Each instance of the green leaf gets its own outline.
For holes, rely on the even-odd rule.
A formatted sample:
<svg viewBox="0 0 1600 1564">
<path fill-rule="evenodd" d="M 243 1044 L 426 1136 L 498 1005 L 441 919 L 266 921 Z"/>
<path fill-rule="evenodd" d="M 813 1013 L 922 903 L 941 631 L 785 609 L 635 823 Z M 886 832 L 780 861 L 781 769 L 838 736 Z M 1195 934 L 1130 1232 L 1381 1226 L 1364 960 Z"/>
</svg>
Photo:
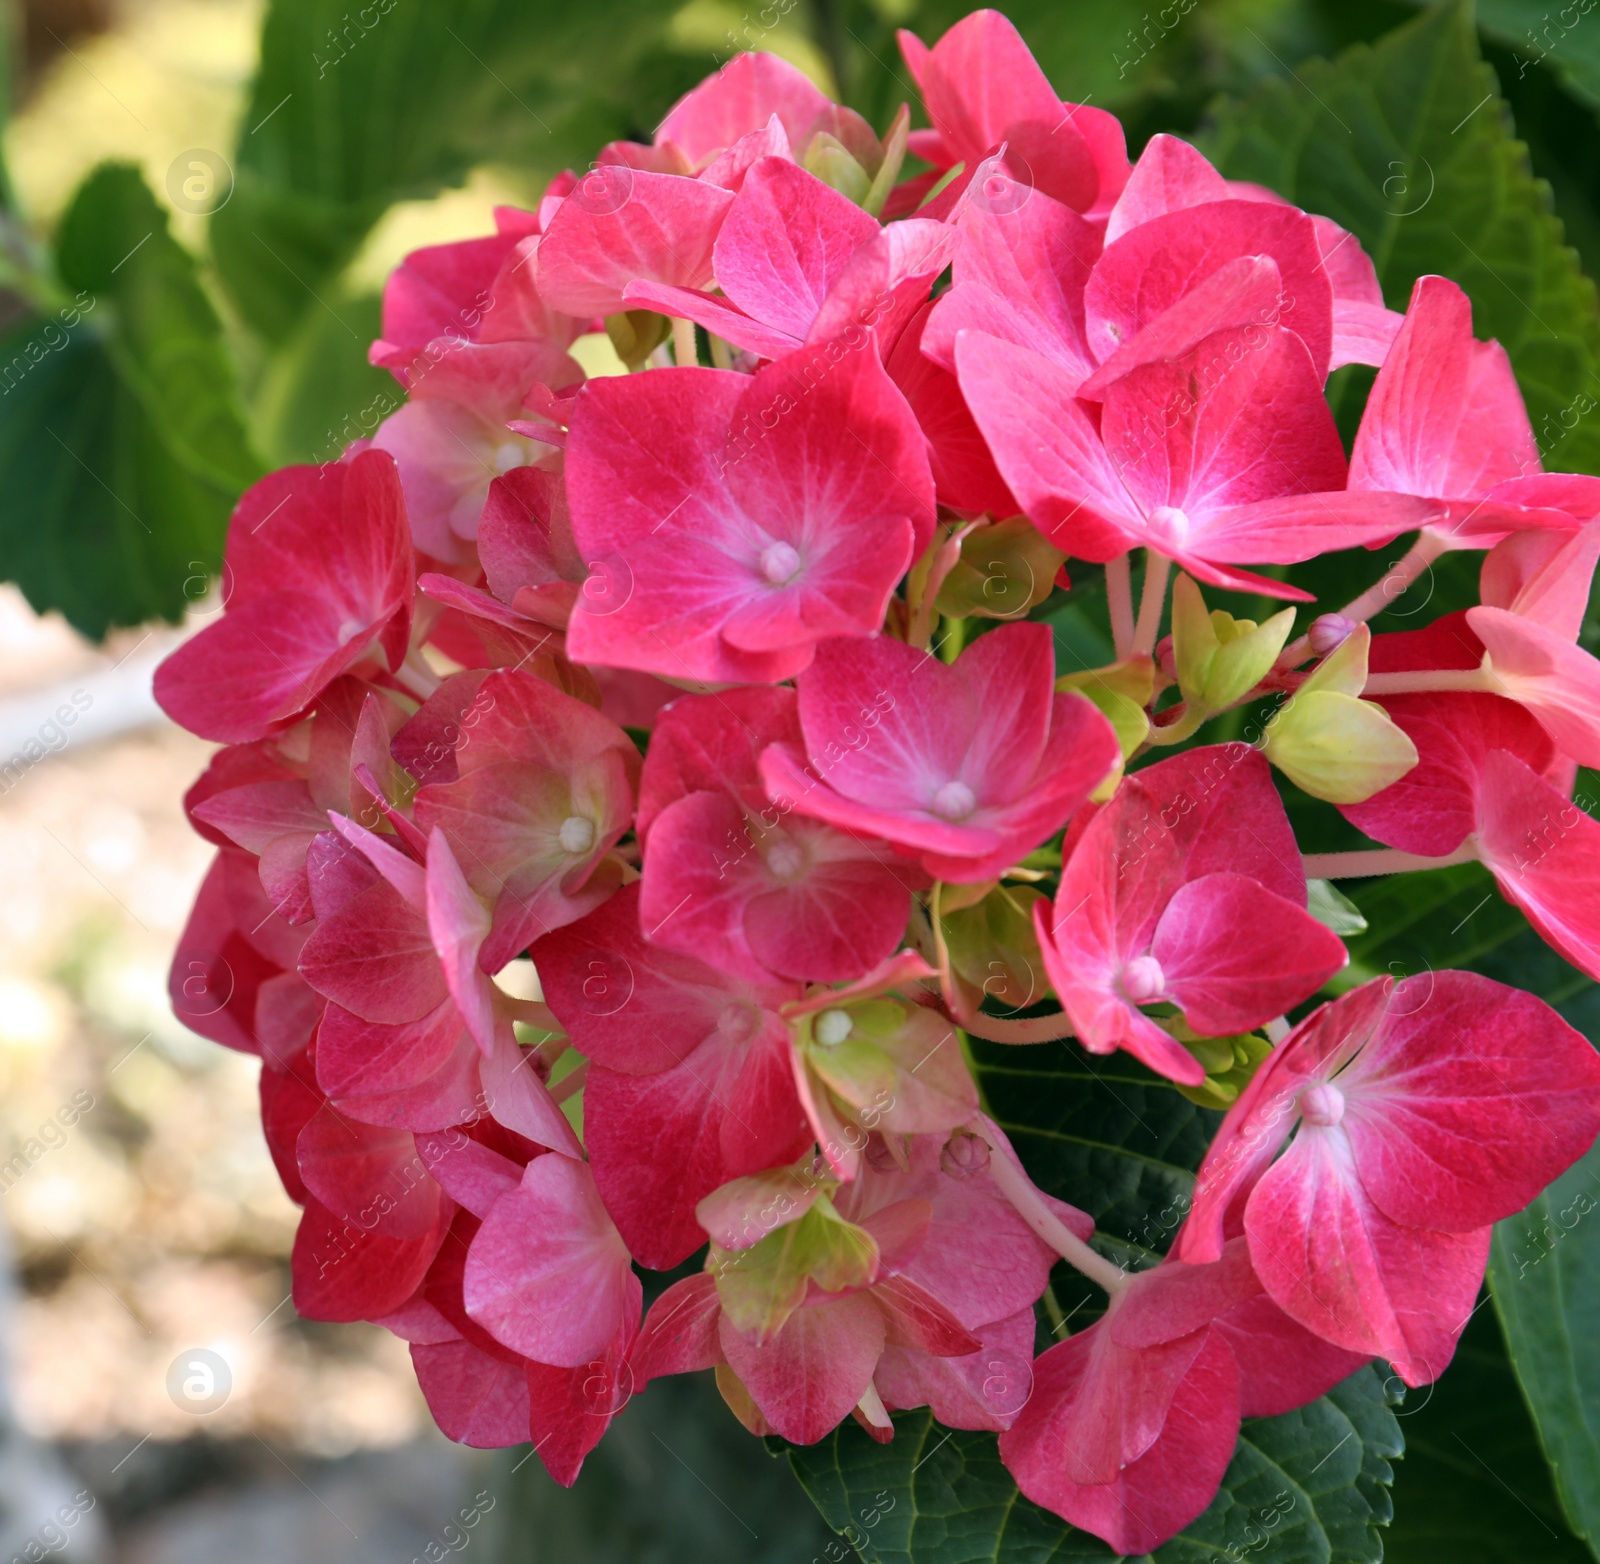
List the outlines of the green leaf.
<svg viewBox="0 0 1600 1564">
<path fill-rule="evenodd" d="M 827 1522 L 873 1564 L 1057 1564 L 1115 1558 L 1108 1546 L 1021 1497 L 1001 1462 L 993 1434 L 942 1430 L 926 1411 L 897 1415 L 893 1442 L 880 1446 L 850 1421 L 817 1446 L 790 1449 L 790 1460 Z M 1389 1520 L 1390 1463 L 1402 1446 L 1379 1373 L 1367 1367 L 1312 1405 L 1281 1417 L 1248 1421 L 1216 1498 L 1202 1517 L 1151 1556 L 1161 1564 L 1202 1564 L 1232 1553 L 1273 1564 L 1376 1564 L 1384 1554 L 1375 1528 Z"/>
<path fill-rule="evenodd" d="M 1594 1544 L 1600 1537 L 1600 1360 L 1593 1348 L 1600 1330 L 1600 1152 L 1593 1149 L 1519 1215 L 1497 1224 L 1490 1261 L 1494 1296 L 1523 1388 L 1537 1415 L 1539 1432 L 1561 1502 L 1574 1530 Z"/>
<path fill-rule="evenodd" d="M 1528 1412 L 1511 1369 L 1492 1307 L 1480 1306 L 1462 1338 L 1449 1370 L 1433 1385 L 1410 1392 L 1399 1416 L 1407 1453 L 1397 1469 L 1393 1491 L 1395 1517 L 1384 1539 L 1387 1564 L 1586 1564 L 1589 1554 L 1565 1527 Z"/>
<path fill-rule="evenodd" d="M 133 625 L 157 616 L 175 620 L 206 592 L 218 563 L 232 497 L 196 477 L 171 455 L 141 402 L 124 384 L 104 344 L 82 329 L 62 334 L 64 343 L 33 364 L 25 356 L 29 348 L 49 340 L 58 323 L 35 318 L 22 324 L 0 342 L 0 377 L 17 364 L 30 364 L 14 388 L 0 393 L 0 489 L 7 497 L 0 511 L 0 575 L 17 583 L 37 612 L 58 609 L 83 634 L 98 639 L 113 625 Z"/>
<path fill-rule="evenodd" d="M 1584 277 L 1552 211 L 1548 187 L 1532 175 L 1525 147 L 1514 139 L 1492 70 L 1480 58 L 1470 3 L 1452 0 L 1370 45 L 1357 45 L 1333 62 L 1315 61 L 1298 68 L 1292 80 L 1268 82 L 1245 101 L 1225 107 L 1204 146 L 1227 176 L 1258 181 L 1353 230 L 1373 259 L 1390 306 L 1403 309 L 1416 276 L 1434 272 L 1453 278 L 1472 297 L 1476 334 L 1499 339 L 1510 354 L 1536 430 L 1563 428 L 1559 416 L 1600 397 L 1600 317 L 1593 284 Z M 1581 417 L 1545 457 L 1563 468 L 1600 473 L 1600 419 Z"/>
<path fill-rule="evenodd" d="M 155 617 L 175 619 L 205 592 L 218 565 L 231 504 L 258 469 L 246 442 L 219 322 L 198 283 L 192 260 L 168 234 L 166 219 L 134 168 L 107 164 L 91 173 L 62 221 L 57 270 L 77 299 L 54 316 L 23 321 L 0 344 L 0 484 L 7 501 L 0 513 L 0 574 L 17 582 L 36 610 L 58 609 L 89 637 Z"/>
<path fill-rule="evenodd" d="M 1594 8 L 1592 1 L 1574 0 L 1563 9 L 1575 18 L 1570 26 L 1562 22 L 1563 8 L 1551 7 L 1546 0 L 1478 0 L 1478 22 L 1484 34 L 1512 49 L 1520 67 L 1545 66 L 1572 92 L 1591 107 L 1600 109 L 1600 30 L 1584 24 L 1584 19 Z"/>
<path fill-rule="evenodd" d="M 133 164 L 105 163 L 90 172 L 65 214 L 56 241 L 56 268 L 67 287 L 94 295 L 98 312 L 90 324 L 102 330 L 106 347 L 126 387 L 140 402 L 173 458 L 202 480 L 236 496 L 261 470 L 248 445 L 238 401 L 234 369 L 222 340 L 220 321 L 197 280 L 194 261 L 169 234 L 166 216 Z"/>
<path fill-rule="evenodd" d="M 552 174 L 572 162 L 583 168 L 605 140 L 651 125 L 677 94 L 706 72 L 705 58 L 666 60 L 659 46 L 671 9 L 610 0 L 574 7 L 543 0 L 382 0 L 357 11 L 340 0 L 275 0 L 263 26 L 260 67 L 237 147 L 233 195 L 212 220 L 211 241 L 219 271 L 248 322 L 274 340 L 288 336 L 302 315 L 315 307 L 378 218 L 396 200 L 432 195 L 491 157 Z"/>
<path fill-rule="evenodd" d="M 404 403 L 405 393 L 391 374 L 368 363 L 367 346 L 380 335 L 381 305 L 375 294 L 348 299 L 336 293 L 328 298 L 329 308 L 309 310 L 292 335 L 271 358 L 253 403 L 257 438 L 275 463 L 335 461 L 349 442 L 371 436 L 379 423 Z"/>
</svg>

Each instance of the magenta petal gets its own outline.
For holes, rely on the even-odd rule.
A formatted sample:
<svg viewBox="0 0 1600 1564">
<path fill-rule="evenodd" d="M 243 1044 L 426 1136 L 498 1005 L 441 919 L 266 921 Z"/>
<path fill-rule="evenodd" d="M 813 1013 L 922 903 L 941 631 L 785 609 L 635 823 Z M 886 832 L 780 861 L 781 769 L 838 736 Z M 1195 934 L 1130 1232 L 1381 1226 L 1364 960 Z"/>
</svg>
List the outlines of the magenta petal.
<svg viewBox="0 0 1600 1564">
<path fill-rule="evenodd" d="M 1533 772 L 1513 754 L 1499 750 L 1486 757 L 1478 787 L 1478 840 L 1480 857 L 1493 872 L 1504 896 L 1523 910 L 1545 940 L 1588 975 L 1600 981 L 1600 824 Z"/>
<path fill-rule="evenodd" d="M 1397 990 L 1385 1021 L 1372 1042 L 1335 1081 L 1346 1097 L 1344 1125 L 1364 1187 L 1373 1203 L 1392 1220 L 1406 1225 L 1459 1233 L 1487 1226 L 1520 1210 L 1587 1150 L 1600 1130 L 1600 1053 L 1536 997 L 1468 972 L 1443 972 L 1412 979 Z"/>
<path fill-rule="evenodd" d="M 527 1373 L 518 1365 L 492 1356 L 463 1338 L 451 1342 L 413 1344 L 411 1354 L 419 1385 L 437 1424 L 447 1437 L 474 1448 L 495 1449 L 526 1442 L 530 1439 Z"/>
<path fill-rule="evenodd" d="M 1137 1350 L 1117 1349 L 1100 1325 L 1048 1350 L 1035 1364 L 1034 1395 L 1000 1443 L 1001 1457 L 1028 1498 L 1108 1542 L 1119 1554 L 1144 1555 L 1168 1540 L 1204 1510 L 1215 1494 L 1234 1450 L 1238 1429 L 1238 1370 L 1228 1344 L 1215 1332 L 1168 1345 Z"/>
</svg>

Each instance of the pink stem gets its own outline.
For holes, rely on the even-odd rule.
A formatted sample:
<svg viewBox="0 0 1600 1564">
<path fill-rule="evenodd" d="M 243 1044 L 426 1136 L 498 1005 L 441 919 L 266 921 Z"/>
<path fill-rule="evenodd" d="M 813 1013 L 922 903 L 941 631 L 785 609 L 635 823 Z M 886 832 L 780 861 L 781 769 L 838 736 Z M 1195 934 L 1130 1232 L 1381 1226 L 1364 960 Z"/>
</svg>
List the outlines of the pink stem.
<svg viewBox="0 0 1600 1564">
<path fill-rule="evenodd" d="M 551 1099 L 558 1104 L 566 1101 L 577 1094 L 584 1087 L 588 1061 L 584 1060 L 575 1066 L 573 1070 L 549 1088 Z"/>
<path fill-rule="evenodd" d="M 1476 860 L 1476 855 L 1471 847 L 1466 845 L 1452 853 L 1441 857 L 1429 857 L 1386 848 L 1304 855 L 1303 866 L 1307 878 L 1342 879 L 1384 876 L 1395 873 L 1441 868 Z"/>
<path fill-rule="evenodd" d="M 1130 556 L 1126 552 L 1105 565 L 1108 605 L 1116 659 L 1121 662 L 1130 655 L 1135 630 L 1131 591 Z"/>
<path fill-rule="evenodd" d="M 991 1146 L 989 1170 L 1002 1193 L 1039 1237 L 1072 1266 L 1114 1297 L 1129 1284 L 1130 1274 L 1096 1252 L 1068 1229 L 1049 1209 L 1021 1168 L 1003 1147 Z M 973 1132 L 982 1133 L 981 1122 Z"/>
<path fill-rule="evenodd" d="M 1369 674 L 1362 694 L 1375 696 L 1448 691 L 1495 692 L 1495 685 L 1482 668 L 1463 670 L 1420 670 Z"/>
<path fill-rule="evenodd" d="M 1171 560 L 1148 547 L 1145 552 L 1145 568 L 1138 619 L 1133 633 L 1132 650 L 1135 654 L 1152 654 L 1158 637 L 1171 567 Z"/>
<path fill-rule="evenodd" d="M 1064 1013 L 1012 1021 L 994 1017 L 966 1007 L 951 1005 L 957 1025 L 972 1035 L 990 1041 L 1005 1044 L 1032 1044 L 1071 1039 L 1075 1035 Z"/>
<path fill-rule="evenodd" d="M 1363 623 L 1388 606 L 1445 551 L 1444 545 L 1424 530 L 1417 538 L 1404 557 L 1392 567 L 1389 573 L 1342 609 L 1343 617 Z"/>
</svg>

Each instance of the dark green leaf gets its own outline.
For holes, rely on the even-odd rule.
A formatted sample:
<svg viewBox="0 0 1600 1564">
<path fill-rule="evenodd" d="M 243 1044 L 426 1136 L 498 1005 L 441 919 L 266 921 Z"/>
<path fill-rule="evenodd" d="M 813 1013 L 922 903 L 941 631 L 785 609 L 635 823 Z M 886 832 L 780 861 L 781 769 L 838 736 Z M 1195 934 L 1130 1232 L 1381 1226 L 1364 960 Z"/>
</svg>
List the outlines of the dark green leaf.
<svg viewBox="0 0 1600 1564">
<path fill-rule="evenodd" d="M 1493 1308 L 1481 1306 L 1464 1334 L 1451 1366 L 1435 1385 L 1410 1392 L 1399 1416 L 1407 1451 L 1396 1472 L 1393 1495 L 1395 1517 L 1385 1538 L 1387 1564 L 1585 1564 L 1588 1554 L 1565 1527 L 1525 1404 L 1507 1360 Z"/>
<path fill-rule="evenodd" d="M 59 609 L 82 632 L 99 638 L 110 626 L 178 616 L 205 592 L 218 565 L 230 506 L 258 469 L 247 445 L 220 325 L 198 283 L 193 262 L 168 234 L 166 219 L 134 168 L 107 164 L 90 175 L 62 221 L 57 269 L 77 299 L 53 316 L 29 317 L 0 342 L 0 481 L 7 498 L 0 516 L 0 574 L 17 582 L 37 610 Z"/>
<path fill-rule="evenodd" d="M 1373 257 L 1390 306 L 1403 309 L 1415 277 L 1434 272 L 1454 278 L 1473 298 L 1475 331 L 1500 339 L 1510 354 L 1549 461 L 1571 470 L 1600 471 L 1600 417 L 1591 416 L 1600 404 L 1600 319 L 1593 284 L 1583 276 L 1551 209 L 1548 187 L 1532 175 L 1524 147 L 1513 138 L 1492 70 L 1480 58 L 1470 4 L 1453 0 L 1369 46 L 1359 45 L 1332 62 L 1315 61 L 1298 68 L 1292 80 L 1267 83 L 1248 99 L 1223 110 L 1206 148 L 1228 176 L 1256 180 L 1351 229 Z M 1562 438 L 1551 440 L 1564 412 L 1577 421 Z"/>
<path fill-rule="evenodd" d="M 1497 1225 L 1490 1264 L 1496 1302 L 1522 1385 L 1537 1415 L 1539 1432 L 1565 1512 L 1576 1532 L 1593 1542 L 1600 1538 L 1600 1359 L 1594 1347 L 1600 1336 L 1600 1235 L 1600 1152 L 1591 1151 L 1522 1213 Z"/>
<path fill-rule="evenodd" d="M 1088 1212 L 1118 1259 L 1141 1265 L 1164 1253 L 1188 1209 L 1195 1173 L 1222 1115 L 1189 1102 L 1173 1085 L 1126 1054 L 1092 1056 L 1070 1041 L 1021 1048 L 972 1041 L 973 1056 L 988 1109 L 1010 1137 L 1033 1178 L 1045 1191 Z"/>
<path fill-rule="evenodd" d="M 879 1446 L 851 1421 L 818 1446 L 791 1449 L 789 1458 L 826 1519 L 874 1564 L 1054 1564 L 1114 1558 L 1108 1546 L 1022 1498 L 999 1459 L 994 1435 L 941 1429 L 925 1411 L 895 1417 L 896 1437 Z M 1378 1373 L 1369 1367 L 1298 1413 L 1247 1422 L 1219 1493 L 1204 1515 L 1152 1556 L 1161 1564 L 1199 1564 L 1232 1554 L 1270 1564 L 1374 1564 L 1383 1557 L 1376 1528 L 1389 1519 L 1390 1462 L 1400 1451 L 1398 1429 Z"/>
<path fill-rule="evenodd" d="M 193 260 L 169 234 L 166 216 L 133 164 L 109 163 L 96 167 L 77 192 L 61 224 L 56 243 L 56 267 L 66 287 L 95 296 L 95 312 L 89 324 L 100 333 L 127 389 L 137 398 L 173 458 L 200 479 L 234 496 L 261 472 L 249 448 L 238 401 L 234 368 L 222 340 L 220 321 L 199 284 Z"/>
<path fill-rule="evenodd" d="M 196 477 L 171 455 L 140 401 L 123 383 L 104 345 L 82 329 L 62 334 L 56 322 L 32 319 L 0 341 L 0 377 L 8 380 L 18 364 L 29 365 L 12 388 L 0 392 L 0 489 L 7 497 L 0 511 L 0 575 L 17 582 L 35 610 L 59 609 L 81 632 L 98 639 L 112 626 L 136 624 L 157 616 L 174 619 L 207 592 L 220 552 L 232 496 Z M 26 351 L 58 336 L 63 343 L 32 364 Z"/>
</svg>

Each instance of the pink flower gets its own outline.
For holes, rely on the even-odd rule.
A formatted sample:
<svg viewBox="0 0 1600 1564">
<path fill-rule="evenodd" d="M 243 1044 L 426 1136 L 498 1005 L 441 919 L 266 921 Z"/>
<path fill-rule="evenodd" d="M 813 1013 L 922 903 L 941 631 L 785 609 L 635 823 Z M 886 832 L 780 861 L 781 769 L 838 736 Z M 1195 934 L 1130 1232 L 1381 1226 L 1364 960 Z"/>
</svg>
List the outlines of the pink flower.
<svg viewBox="0 0 1600 1564">
<path fill-rule="evenodd" d="M 1230 1111 L 1201 1169 L 1192 1213 L 1177 1250 L 1182 1259 L 1200 1263 L 1222 1254 L 1225 1215 L 1241 1203 L 1252 1264 L 1273 1301 L 1307 1330 L 1347 1350 L 1387 1357 L 1410 1385 L 1428 1383 L 1447 1366 L 1482 1280 L 1492 1223 L 1519 1210 L 1588 1148 L 1600 1127 L 1600 1059 L 1591 1045 L 1537 998 L 1468 972 L 1443 972 L 1369 983 L 1314 1013 L 1273 1054 Z M 1291 1131 L 1290 1147 L 1273 1161 Z"/>
<path fill-rule="evenodd" d="M 1305 911 L 1306 887 L 1295 840 L 1264 759 L 1247 745 L 1200 748 L 1132 774 L 1083 830 L 1064 869 L 1053 909 L 1041 900 L 1034 911 L 1046 970 L 1082 1044 L 1094 1053 L 1126 1049 L 1163 1075 L 1192 1086 L 1205 1080 L 1199 1060 L 1139 1008 L 1160 999 L 1176 1003 L 1195 1032 L 1213 1036 L 1249 1032 L 1306 999 L 1349 960 L 1340 940 Z"/>
<path fill-rule="evenodd" d="M 1600 978 L 1600 900 L 1600 825 L 1571 801 L 1572 773 L 1534 713 L 1501 696 L 1467 691 L 1382 696 L 1383 705 L 1416 746 L 1420 762 L 1408 775 L 1360 805 L 1344 806 L 1343 813 L 1369 837 L 1403 851 L 1440 859 L 1466 848 L 1492 871 L 1503 895 L 1523 910 L 1546 941 L 1581 969 Z M 1469 669 L 1479 665 L 1481 644 L 1461 615 L 1451 615 L 1423 631 L 1377 637 L 1372 644 L 1372 669 L 1392 673 L 1412 669 Z M 1498 546 L 1495 552 L 1538 534 L 1520 533 Z"/>
<path fill-rule="evenodd" d="M 933 494 L 921 430 L 872 351 L 838 340 L 776 361 L 752 377 L 714 370 L 678 369 L 590 383 L 579 398 L 568 451 L 568 487 L 575 538 L 593 573 L 571 617 L 568 648 L 575 659 L 694 680 L 778 683 L 810 663 L 816 643 L 829 636 L 871 636 L 879 627 L 893 588 L 932 535 Z"/>
<path fill-rule="evenodd" d="M 1505 350 L 1496 342 L 1481 343 L 1473 339 L 1470 301 L 1457 285 L 1441 276 L 1424 276 L 1415 283 L 1405 321 L 1372 387 L 1351 455 L 1350 489 L 1428 496 L 1445 502 L 1446 510 L 1432 526 L 1432 536 L 1445 547 L 1482 546 L 1503 534 L 1504 507 L 1489 496 L 1495 485 L 1540 471 L 1538 448 Z"/>
<path fill-rule="evenodd" d="M 1234 1452 L 1241 1416 L 1271 1416 L 1308 1403 L 1359 1368 L 1364 1358 L 1319 1341 L 1274 1304 L 1253 1271 L 1242 1238 L 1227 1244 L 1214 1265 L 1191 1265 L 1172 1259 L 1133 1277 L 1099 1322 L 1045 1352 L 1035 1363 L 1033 1396 L 1000 1441 L 1002 1459 L 1026 1496 L 1109 1543 L 1120 1554 L 1145 1555 L 1172 1537 L 1210 1505 Z"/>
<path fill-rule="evenodd" d="M 724 66 L 678 100 L 662 120 L 650 149 L 627 142 L 612 143 L 601 151 L 599 162 L 689 174 L 734 186 L 726 165 L 719 167 L 720 156 L 754 136 L 764 136 L 775 119 L 780 147 L 802 153 L 817 128 L 830 128 L 842 111 L 797 68 L 772 53 L 753 51 L 735 54 Z"/>
<path fill-rule="evenodd" d="M 1291 563 L 1418 526 L 1438 509 L 1426 500 L 1344 492 L 1345 460 L 1314 364 L 1299 336 L 1280 325 L 1250 325 L 1217 331 L 1174 358 L 1139 364 L 1106 387 L 1098 427 L 1077 397 L 1078 383 L 1063 367 L 1030 350 L 974 331 L 961 333 L 955 345 L 960 386 L 1005 480 L 1035 524 L 1061 548 L 1079 557 L 1105 562 L 1142 543 L 1208 583 L 1302 599 L 1300 590 L 1233 566 L 1252 563 Z"/>
<path fill-rule="evenodd" d="M 947 31 L 931 49 L 909 31 L 898 33 L 902 55 L 922 94 L 933 129 L 912 133 L 911 150 L 941 171 L 963 162 L 970 171 L 1003 142 L 1011 168 L 1047 195 L 1077 211 L 1104 218 L 1127 180 L 1129 171 L 1122 127 L 1112 115 L 1101 109 L 1061 102 L 1012 23 L 996 10 L 972 13 Z"/>
<path fill-rule="evenodd" d="M 1053 646 L 1046 626 L 1004 625 L 973 642 L 951 666 L 887 637 L 823 643 L 811 668 L 798 680 L 800 721 L 805 747 L 776 743 L 761 758 L 769 795 L 806 816 L 918 851 L 930 875 L 960 883 L 994 878 L 1058 830 L 1118 761 L 1119 749 L 1109 724 L 1081 695 L 1055 693 Z"/>
<path fill-rule="evenodd" d="M 639 762 L 637 749 L 621 730 L 587 704 L 526 673 L 510 669 L 489 674 L 477 691 L 479 719 L 455 752 L 456 777 L 427 783 L 415 799 L 417 824 L 426 832 L 439 828 L 452 847 L 473 890 L 493 907 L 493 927 L 483 945 L 484 969 L 496 972 L 547 930 L 580 917 L 606 897 L 617 883 L 617 867 L 606 855 L 629 825 Z"/>
<path fill-rule="evenodd" d="M 393 462 L 380 453 L 365 453 L 347 463 L 281 469 L 258 482 L 243 496 L 231 520 L 224 570 L 226 609 L 222 617 L 173 652 L 155 673 L 155 697 L 171 718 L 204 737 L 235 743 L 258 739 L 307 710 L 332 681 L 359 667 L 397 669 L 405 658 L 410 636 L 413 561 L 400 485 Z"/>
<path fill-rule="evenodd" d="M 598 1186 L 632 1251 L 646 1264 L 665 1269 L 686 1259 L 703 1239 L 693 1211 L 698 1200 L 725 1181 L 798 1156 L 814 1137 L 792 1084 L 788 1030 L 776 1010 L 800 994 L 793 983 L 754 984 L 729 976 L 693 956 L 648 943 L 639 924 L 639 889 L 629 885 L 584 919 L 541 938 L 534 951 L 547 1002 L 589 1064 L 585 1087 L 585 1140 Z"/>
<path fill-rule="evenodd" d="M 713 272 L 721 295 L 645 280 L 626 287 L 626 303 L 698 322 L 731 343 L 772 360 L 803 345 L 871 328 L 882 346 L 892 345 L 908 318 L 921 304 L 955 248 L 957 235 L 944 224 L 913 218 L 883 228 L 857 204 L 786 158 L 764 157 L 750 169 L 718 233 L 713 250 Z"/>
<path fill-rule="evenodd" d="M 797 1443 L 814 1443 L 852 1412 L 880 1440 L 893 1436 L 886 1411 L 931 1403 L 952 1427 L 1006 1428 L 1028 1394 L 1033 1302 L 1043 1292 L 1053 1255 L 1004 1198 L 984 1167 L 961 1168 L 945 1155 L 945 1136 L 918 1136 L 908 1144 L 903 1167 L 877 1142 L 858 1180 L 840 1189 L 812 1168 L 779 1169 L 720 1191 L 701 1206 L 714 1246 L 706 1274 L 676 1284 L 657 1301 L 646 1320 L 636 1357 L 640 1378 L 719 1365 L 719 1383 L 737 1414 L 756 1432 L 777 1432 Z M 1050 1201 L 1058 1218 L 1085 1237 L 1093 1226 L 1081 1211 Z M 1005 1144 L 998 1130 L 982 1120 L 983 1134 Z M 787 1257 L 775 1265 L 768 1252 L 782 1247 Z"/>
<path fill-rule="evenodd" d="M 925 882 L 920 867 L 885 844 L 782 809 L 768 800 L 758 761 L 768 744 L 802 742 L 795 693 L 782 688 L 735 690 L 716 696 L 686 697 L 670 706 L 656 727 L 642 777 L 637 828 L 645 849 L 640 913 L 652 941 L 711 962 L 723 971 L 758 983 L 783 978 L 833 982 L 857 978 L 897 950 L 910 912 L 910 889 Z"/>
</svg>

